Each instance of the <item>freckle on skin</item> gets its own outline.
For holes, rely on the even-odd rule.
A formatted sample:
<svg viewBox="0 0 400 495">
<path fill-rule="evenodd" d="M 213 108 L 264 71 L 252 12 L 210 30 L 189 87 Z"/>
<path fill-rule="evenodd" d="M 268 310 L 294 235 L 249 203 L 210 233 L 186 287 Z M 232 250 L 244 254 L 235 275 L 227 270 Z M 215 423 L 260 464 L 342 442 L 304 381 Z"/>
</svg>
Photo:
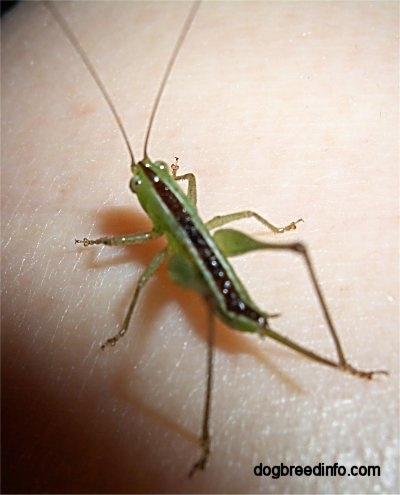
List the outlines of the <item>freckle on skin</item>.
<svg viewBox="0 0 400 495">
<path fill-rule="evenodd" d="M 79 118 L 88 116 L 96 112 L 96 105 L 92 103 L 87 102 L 77 105 L 78 104 L 73 104 L 71 105 L 72 113 Z"/>
</svg>

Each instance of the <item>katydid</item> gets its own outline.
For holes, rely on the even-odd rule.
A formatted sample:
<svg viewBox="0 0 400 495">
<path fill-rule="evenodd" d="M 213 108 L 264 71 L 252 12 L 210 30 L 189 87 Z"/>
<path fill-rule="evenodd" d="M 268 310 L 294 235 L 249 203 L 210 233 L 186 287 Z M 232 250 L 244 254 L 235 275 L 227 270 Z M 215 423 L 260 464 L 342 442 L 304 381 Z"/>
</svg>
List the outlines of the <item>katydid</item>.
<svg viewBox="0 0 400 495">
<path fill-rule="evenodd" d="M 52 3 L 46 4 L 94 79 L 107 103 L 121 132 L 130 155 L 132 176 L 130 183 L 130 188 L 153 223 L 152 231 L 93 239 L 74 240 L 85 247 L 97 244 L 111 246 L 138 244 L 163 236 L 167 238 L 167 247 L 155 255 L 140 277 L 119 332 L 106 340 L 100 348 L 114 346 L 127 332 L 133 312 L 143 288 L 162 263 L 167 262 L 170 277 L 175 283 L 199 293 L 209 307 L 209 327 L 206 386 L 201 439 L 201 456 L 189 471 L 190 476 L 207 465 L 211 448 L 209 425 L 211 409 L 213 367 L 214 315 L 220 318 L 226 325 L 238 331 L 255 333 L 262 337 L 269 337 L 314 361 L 344 371 L 362 378 L 371 379 L 374 374 L 387 374 L 385 370 L 365 371 L 356 369 L 347 361 L 331 316 L 319 285 L 311 259 L 305 246 L 299 242 L 278 244 L 258 241 L 239 231 L 223 227 L 231 222 L 252 217 L 267 229 L 277 234 L 296 229 L 301 219 L 289 222 L 286 226 L 278 227 L 256 212 L 248 210 L 215 217 L 204 223 L 200 217 L 196 208 L 197 193 L 195 176 L 191 173 L 177 175 L 178 164 L 169 165 L 164 161 L 152 161 L 148 154 L 149 139 L 162 95 L 185 38 L 195 17 L 200 4 L 196 2 L 192 6 L 170 57 L 154 101 L 146 131 L 142 160 L 136 162 L 128 137 L 118 114 L 98 74 L 77 39 Z M 284 250 L 299 254 L 304 261 L 337 353 L 337 360 L 326 358 L 280 334 L 273 329 L 270 322 L 274 315 L 263 310 L 254 302 L 227 259 L 258 250 Z M 187 192 L 183 191 L 179 185 L 180 181 L 187 181 Z"/>
</svg>

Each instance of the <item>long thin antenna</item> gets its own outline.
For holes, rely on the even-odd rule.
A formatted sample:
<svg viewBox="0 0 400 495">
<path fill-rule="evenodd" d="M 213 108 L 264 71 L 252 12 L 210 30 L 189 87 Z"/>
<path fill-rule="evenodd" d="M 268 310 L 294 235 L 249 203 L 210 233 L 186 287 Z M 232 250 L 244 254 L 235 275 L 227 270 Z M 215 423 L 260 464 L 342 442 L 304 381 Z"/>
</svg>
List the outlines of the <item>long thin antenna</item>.
<svg viewBox="0 0 400 495">
<path fill-rule="evenodd" d="M 51 13 L 68 39 L 79 55 L 82 61 L 98 86 L 120 130 L 129 153 L 132 169 L 136 164 L 132 148 L 122 122 L 112 102 L 111 98 L 95 68 L 90 61 L 86 53 L 64 19 L 58 11 L 53 2 L 49 2 L 45 1 L 44 4 Z"/>
<path fill-rule="evenodd" d="M 161 98 L 165 88 L 166 84 L 181 48 L 191 25 L 195 17 L 200 4 L 200 0 L 194 3 L 182 28 L 178 39 L 167 65 L 152 108 L 146 132 L 144 146 L 144 159 L 148 158 L 147 151 L 150 135 Z"/>
</svg>

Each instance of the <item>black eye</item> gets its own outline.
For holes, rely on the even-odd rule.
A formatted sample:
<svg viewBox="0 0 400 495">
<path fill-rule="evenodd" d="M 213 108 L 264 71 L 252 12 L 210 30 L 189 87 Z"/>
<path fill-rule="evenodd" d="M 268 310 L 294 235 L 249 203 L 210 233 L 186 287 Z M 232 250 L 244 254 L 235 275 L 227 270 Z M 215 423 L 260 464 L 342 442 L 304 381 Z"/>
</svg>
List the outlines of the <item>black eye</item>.
<svg viewBox="0 0 400 495">
<path fill-rule="evenodd" d="M 136 193 L 136 191 L 141 184 L 142 182 L 139 176 L 137 175 L 136 175 L 130 179 L 130 188 L 133 193 Z"/>
</svg>

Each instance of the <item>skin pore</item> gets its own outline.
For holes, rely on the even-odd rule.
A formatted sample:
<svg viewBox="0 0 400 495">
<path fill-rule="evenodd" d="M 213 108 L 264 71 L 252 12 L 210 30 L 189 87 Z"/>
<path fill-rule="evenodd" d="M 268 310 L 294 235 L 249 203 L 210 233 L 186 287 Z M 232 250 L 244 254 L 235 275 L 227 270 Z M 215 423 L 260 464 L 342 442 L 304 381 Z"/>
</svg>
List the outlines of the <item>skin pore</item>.
<svg viewBox="0 0 400 495">
<path fill-rule="evenodd" d="M 304 217 L 298 231 L 280 237 L 267 234 L 252 220 L 232 225 L 269 241 L 302 240 L 308 245 L 349 362 L 364 369 L 387 368 L 391 375 L 367 382 L 321 366 L 271 341 L 233 332 L 218 322 L 211 425 L 212 451 L 208 468 L 189 481 L 185 476 L 200 454 L 196 441 L 200 433 L 205 383 L 207 310 L 200 297 L 173 285 L 163 268 L 144 290 L 126 337 L 113 349 L 100 350 L 99 345 L 118 329 L 140 273 L 163 244 L 162 240 L 128 248 L 76 247 L 73 239 L 148 230 L 151 226 L 128 187 L 130 176 L 128 155 L 112 117 L 87 71 L 42 3 L 20 4 L 3 23 L 3 153 L 2 202 L 3 278 L 2 305 L 5 489 L 26 492 L 291 492 L 396 492 L 397 412 L 398 251 L 395 218 L 397 202 L 396 43 L 395 3 L 203 3 L 171 76 L 150 138 L 149 157 L 173 162 L 178 155 L 181 171 L 197 174 L 199 210 L 204 218 L 250 208 L 279 225 Z M 186 3 L 86 2 L 59 6 L 105 83 L 130 136 L 136 159 L 140 159 L 149 112 L 166 62 L 190 6 Z M 232 261 L 257 303 L 271 313 L 281 313 L 273 328 L 324 354 L 333 356 L 333 348 L 301 260 L 290 254 L 261 252 Z M 288 477 L 277 479 L 255 477 L 252 468 L 258 464 L 307 464 L 380 465 L 381 477 Z"/>
</svg>

